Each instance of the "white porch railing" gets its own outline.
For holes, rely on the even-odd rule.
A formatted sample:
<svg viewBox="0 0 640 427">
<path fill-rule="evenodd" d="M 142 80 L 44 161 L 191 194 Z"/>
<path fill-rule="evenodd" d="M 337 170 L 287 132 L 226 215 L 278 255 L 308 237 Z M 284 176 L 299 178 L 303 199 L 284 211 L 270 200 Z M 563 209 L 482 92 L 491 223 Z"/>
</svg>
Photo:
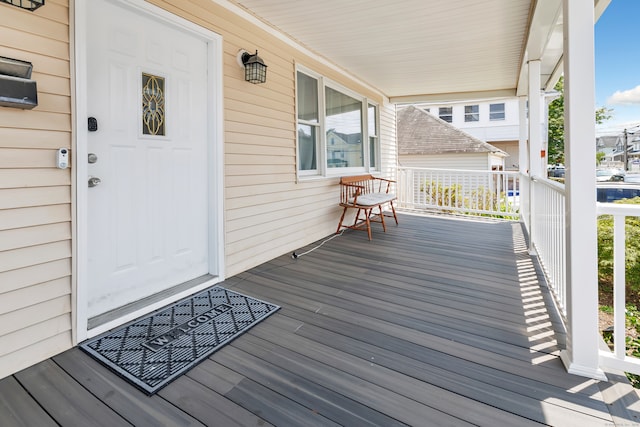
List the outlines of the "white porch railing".
<svg viewBox="0 0 640 427">
<path fill-rule="evenodd" d="M 411 210 L 424 210 L 519 219 L 519 172 L 498 171 L 456 170 L 421 168 L 398 167 L 398 207 Z"/>
<path fill-rule="evenodd" d="M 597 215 L 612 215 L 614 220 L 613 231 L 613 270 L 614 278 L 613 282 L 614 302 L 614 329 L 613 336 L 614 346 L 613 351 L 606 349 L 600 349 L 600 365 L 627 372 L 640 374 L 640 359 L 626 355 L 626 299 L 625 295 L 626 279 L 625 275 L 626 263 L 626 232 L 625 221 L 627 217 L 640 217 L 640 205 L 627 205 L 611 203 L 597 203 Z"/>
<path fill-rule="evenodd" d="M 532 244 L 547 279 L 549 288 L 554 294 L 558 307 L 562 314 L 566 316 L 566 247 L 565 224 L 565 186 L 549 179 L 533 177 L 530 187 L 533 211 L 531 212 L 528 225 Z"/>
<path fill-rule="evenodd" d="M 557 304 L 563 315 L 566 315 L 566 250 L 565 219 L 565 193 L 564 186 L 553 181 L 534 177 L 531 181 L 531 185 L 527 187 L 527 181 L 523 177 L 522 186 L 525 195 L 530 187 L 533 210 L 529 219 L 523 214 L 531 235 L 531 240 Z M 626 251 L 625 246 L 626 236 L 625 221 L 626 217 L 640 217 L 640 206 L 609 203 L 597 203 L 597 215 L 612 215 L 614 219 L 613 241 L 614 249 L 613 261 L 614 277 L 614 331 L 613 335 L 614 347 L 612 351 L 604 347 L 600 349 L 600 365 L 627 372 L 640 373 L 640 359 L 626 355 L 626 309 L 625 286 Z"/>
<path fill-rule="evenodd" d="M 496 216 L 523 220 L 530 234 L 531 248 L 535 250 L 559 309 L 563 315 L 567 315 L 566 268 L 565 192 L 564 185 L 545 178 L 529 178 L 516 172 L 472 171 L 399 167 L 397 181 L 398 207 L 411 210 L 447 212 L 461 214 Z M 626 237 L 625 222 L 626 217 L 640 217 L 640 206 L 608 203 L 597 203 L 597 215 L 612 215 L 614 219 L 613 243 L 614 247 L 614 350 L 601 348 L 599 358 L 601 367 L 610 367 L 618 370 L 640 374 L 640 359 L 626 355 L 625 244 Z"/>
</svg>

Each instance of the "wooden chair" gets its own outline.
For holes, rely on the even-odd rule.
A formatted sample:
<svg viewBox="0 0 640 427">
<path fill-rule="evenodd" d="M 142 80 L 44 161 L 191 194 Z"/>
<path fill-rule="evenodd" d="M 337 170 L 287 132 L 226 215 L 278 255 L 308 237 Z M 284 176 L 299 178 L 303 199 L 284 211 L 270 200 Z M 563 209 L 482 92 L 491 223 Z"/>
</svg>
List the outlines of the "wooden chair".
<svg viewBox="0 0 640 427">
<path fill-rule="evenodd" d="M 336 233 L 340 232 L 342 228 L 347 228 L 357 230 L 367 231 L 369 240 L 372 240 L 371 222 L 380 222 L 386 232 L 385 216 L 393 217 L 398 225 L 398 220 L 393 202 L 396 198 L 395 194 L 391 193 L 391 184 L 396 181 L 375 177 L 369 174 L 356 176 L 342 177 L 340 181 L 340 206 L 344 207 Z M 345 225 L 343 224 L 346 213 L 350 209 L 357 209 L 353 225 Z M 385 214 L 382 206 L 388 203 L 390 206 L 392 214 Z M 376 207 L 379 211 L 377 214 L 373 212 Z M 364 218 L 360 218 L 361 213 L 364 213 Z"/>
</svg>

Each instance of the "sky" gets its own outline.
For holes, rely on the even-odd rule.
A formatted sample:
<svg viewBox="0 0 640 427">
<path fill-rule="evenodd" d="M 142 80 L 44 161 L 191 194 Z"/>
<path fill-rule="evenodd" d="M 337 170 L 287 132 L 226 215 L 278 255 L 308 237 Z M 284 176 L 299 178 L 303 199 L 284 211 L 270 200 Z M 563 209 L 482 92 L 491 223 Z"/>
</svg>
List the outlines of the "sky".
<svg viewBox="0 0 640 427">
<path fill-rule="evenodd" d="M 612 118 L 597 127 L 597 135 L 615 135 L 621 133 L 624 128 L 640 131 L 640 29 L 638 25 L 640 14 L 640 0 L 612 0 L 608 7 L 595 25 L 595 52 L 596 108 L 603 107 L 613 109 Z"/>
</svg>

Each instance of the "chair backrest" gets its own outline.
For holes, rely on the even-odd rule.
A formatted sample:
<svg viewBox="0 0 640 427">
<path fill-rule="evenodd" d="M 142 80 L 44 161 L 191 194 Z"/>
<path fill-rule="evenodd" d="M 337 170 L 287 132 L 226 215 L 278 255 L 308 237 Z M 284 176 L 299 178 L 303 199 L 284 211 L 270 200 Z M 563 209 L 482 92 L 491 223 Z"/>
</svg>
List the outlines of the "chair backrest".
<svg viewBox="0 0 640 427">
<path fill-rule="evenodd" d="M 376 179 L 372 175 L 368 174 L 367 175 L 349 176 L 341 177 L 340 183 L 341 189 L 341 203 L 346 203 L 351 204 L 356 197 L 362 194 L 376 193 L 375 184 Z"/>
<path fill-rule="evenodd" d="M 370 174 L 366 174 L 368 175 L 348 176 L 341 177 L 340 184 L 350 184 L 361 185 L 361 182 L 373 180 L 375 178 Z"/>
</svg>

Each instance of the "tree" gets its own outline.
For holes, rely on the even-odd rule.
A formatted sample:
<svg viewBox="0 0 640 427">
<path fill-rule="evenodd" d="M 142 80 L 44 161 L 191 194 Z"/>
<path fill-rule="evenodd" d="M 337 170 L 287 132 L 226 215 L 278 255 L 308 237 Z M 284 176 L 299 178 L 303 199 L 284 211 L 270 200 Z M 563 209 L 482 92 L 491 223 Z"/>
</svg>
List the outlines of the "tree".
<svg viewBox="0 0 640 427">
<path fill-rule="evenodd" d="M 549 104 L 548 113 L 548 160 L 550 164 L 564 163 L 564 96 L 563 98 L 564 84 L 563 77 L 561 77 L 554 88 L 561 95 Z M 601 107 L 595 110 L 595 123 L 600 124 L 607 120 L 611 119 L 613 110 L 605 107 Z M 590 142 L 595 144 L 595 141 Z"/>
</svg>

